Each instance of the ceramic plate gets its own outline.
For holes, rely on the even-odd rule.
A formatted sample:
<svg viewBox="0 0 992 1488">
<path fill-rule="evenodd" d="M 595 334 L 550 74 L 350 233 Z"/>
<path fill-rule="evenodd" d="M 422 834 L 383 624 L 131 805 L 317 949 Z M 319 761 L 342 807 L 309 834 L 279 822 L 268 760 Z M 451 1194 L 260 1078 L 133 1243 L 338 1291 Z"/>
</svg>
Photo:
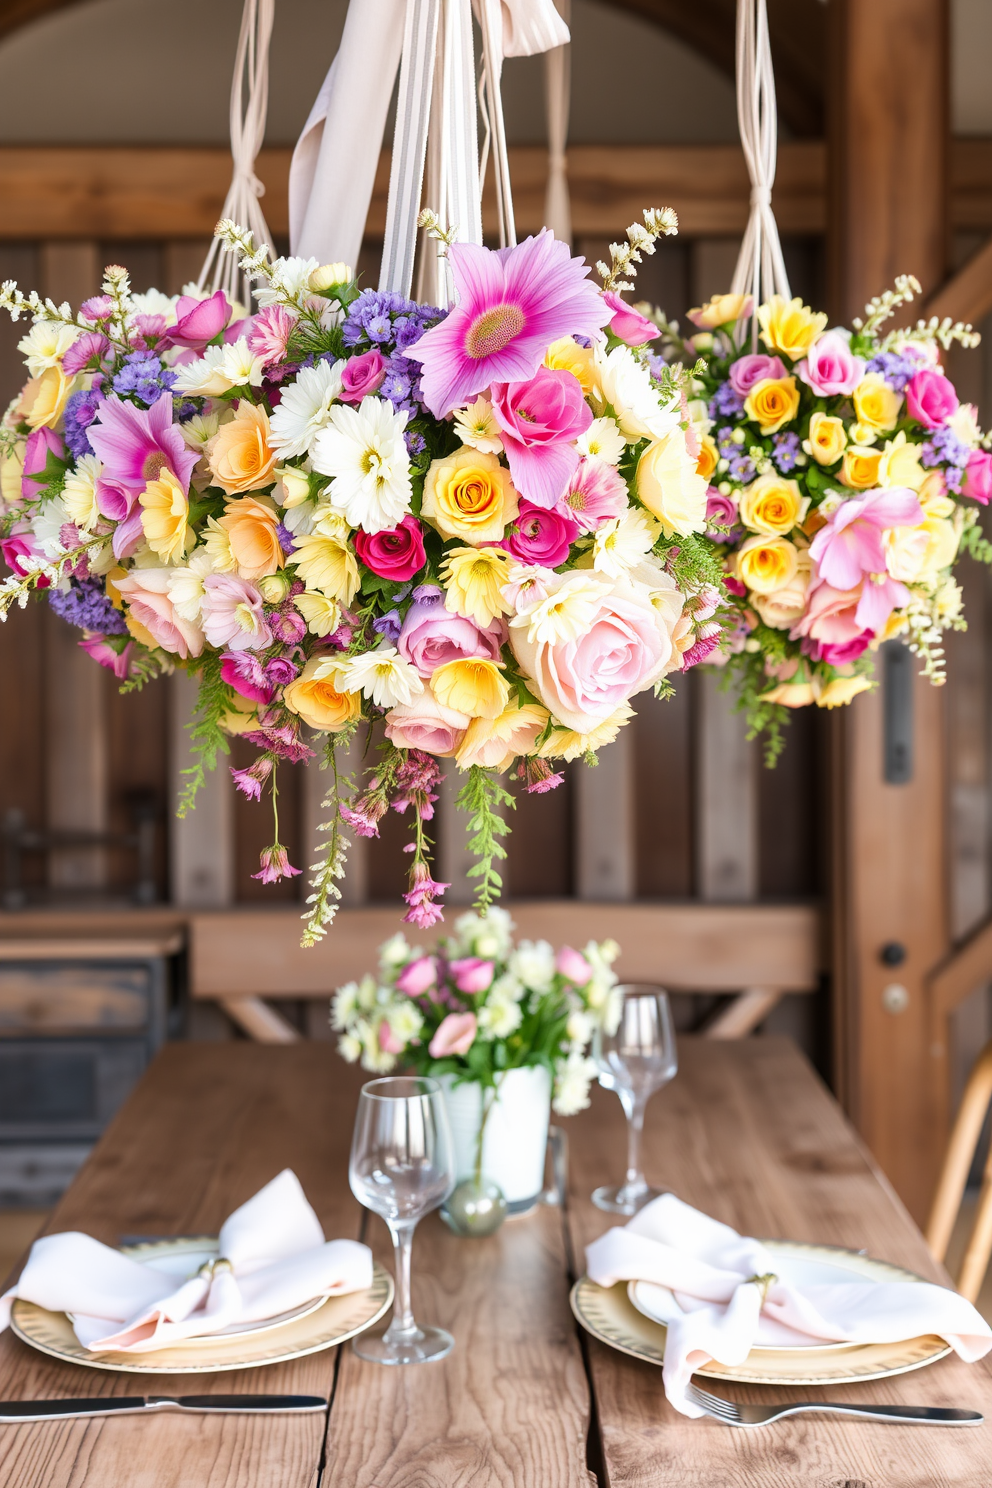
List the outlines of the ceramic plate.
<svg viewBox="0 0 992 1488">
<path fill-rule="evenodd" d="M 764 1348 L 753 1350 L 743 1365 L 731 1367 L 712 1362 L 695 1373 L 706 1377 L 750 1383 L 781 1385 L 816 1385 L 882 1378 L 915 1370 L 952 1352 L 942 1338 L 927 1336 L 891 1344 L 847 1345 L 835 1348 Z M 666 1332 L 664 1326 L 639 1311 L 630 1299 L 624 1282 L 606 1290 L 584 1277 L 574 1285 L 570 1298 L 573 1313 L 582 1326 L 602 1343 L 657 1366 L 663 1363 Z M 780 1242 L 763 1242 L 770 1251 L 845 1270 L 850 1283 L 852 1270 L 869 1280 L 923 1281 L 914 1272 L 839 1248 Z"/>
<path fill-rule="evenodd" d="M 28 1345 L 67 1362 L 110 1371 L 141 1374 L 198 1374 L 254 1367 L 308 1355 L 337 1345 L 373 1325 L 387 1311 L 393 1300 L 393 1282 L 389 1273 L 376 1263 L 370 1289 L 328 1298 L 319 1297 L 291 1311 L 258 1324 L 235 1325 L 209 1337 L 187 1340 L 173 1347 L 143 1354 L 93 1353 L 79 1343 L 67 1314 L 50 1312 L 18 1298 L 13 1304 L 11 1330 Z M 204 1260 L 217 1253 L 216 1239 L 200 1238 L 147 1243 L 122 1248 L 130 1255 L 180 1278 L 194 1274 Z"/>
<path fill-rule="evenodd" d="M 918 1280 L 911 1274 L 856 1253 L 777 1241 L 764 1242 L 764 1247 L 775 1260 L 774 1271 L 782 1280 L 796 1286 L 870 1284 L 880 1280 Z M 760 1319 L 754 1351 L 781 1350 L 801 1350 L 805 1352 L 824 1352 L 850 1348 L 851 1344 L 817 1341 L 763 1315 Z M 628 1296 L 640 1313 L 654 1321 L 665 1325 L 686 1315 L 670 1289 L 643 1281 L 628 1283 Z"/>
</svg>

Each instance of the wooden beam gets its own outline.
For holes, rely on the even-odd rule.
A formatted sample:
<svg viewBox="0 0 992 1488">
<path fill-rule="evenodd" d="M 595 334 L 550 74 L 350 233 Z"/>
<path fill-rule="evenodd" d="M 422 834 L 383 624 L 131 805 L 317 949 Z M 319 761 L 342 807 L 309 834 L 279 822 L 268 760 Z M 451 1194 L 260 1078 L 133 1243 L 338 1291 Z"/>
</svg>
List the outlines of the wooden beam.
<svg viewBox="0 0 992 1488">
<path fill-rule="evenodd" d="M 705 1028 L 704 1037 L 711 1039 L 729 1040 L 743 1038 L 755 1031 L 781 999 L 784 994 L 781 990 L 764 988 L 747 988 L 714 1018 Z"/>
<path fill-rule="evenodd" d="M 924 1220 L 946 1141 L 949 1113 L 941 1102 L 931 1046 L 925 977 L 948 945 L 943 694 L 917 675 L 913 680 L 913 776 L 907 783 L 888 783 L 883 768 L 884 673 L 880 690 L 859 700 L 836 724 L 834 894 L 837 1079 L 850 1115 L 916 1219 Z M 831 0 L 829 264 L 834 317 L 845 323 L 901 272 L 914 272 L 929 293 L 945 276 L 948 38 L 947 0 Z M 905 957 L 894 966 L 881 955 L 889 942 L 901 946 Z"/>
<path fill-rule="evenodd" d="M 217 998 L 219 1004 L 235 1024 L 257 1042 L 273 1044 L 286 1044 L 300 1041 L 301 1035 L 281 1014 L 258 997 L 229 996 Z"/>
<path fill-rule="evenodd" d="M 992 239 L 977 250 L 967 262 L 931 297 L 925 308 L 926 316 L 949 317 L 953 321 L 962 321 L 974 324 L 980 322 L 992 309 Z"/>
</svg>

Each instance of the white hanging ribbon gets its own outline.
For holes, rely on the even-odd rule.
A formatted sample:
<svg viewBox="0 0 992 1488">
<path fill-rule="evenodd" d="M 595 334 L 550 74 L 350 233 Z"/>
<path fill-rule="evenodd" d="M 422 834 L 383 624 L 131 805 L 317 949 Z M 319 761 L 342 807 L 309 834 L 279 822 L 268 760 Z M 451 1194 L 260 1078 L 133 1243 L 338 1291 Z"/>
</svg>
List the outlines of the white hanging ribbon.
<svg viewBox="0 0 992 1488">
<path fill-rule="evenodd" d="M 230 129 L 233 175 L 221 215 L 251 229 L 257 245 L 272 242 L 259 199 L 266 190 L 253 169 L 264 139 L 267 111 L 269 79 L 269 50 L 274 18 L 275 0 L 245 0 L 236 56 L 230 103 Z M 197 282 L 201 291 L 212 292 L 222 288 L 230 300 L 239 300 L 250 311 L 251 305 L 249 282 L 239 272 L 236 255 L 221 252 L 220 240 L 214 238 Z"/>
<path fill-rule="evenodd" d="M 474 62 L 468 0 L 351 0 L 340 49 L 294 153 L 290 177 L 290 228 L 293 253 L 356 264 L 365 226 L 388 107 L 398 66 L 400 81 L 380 288 L 410 294 L 425 163 L 432 207 L 440 212 L 439 201 L 462 240 L 481 242 L 481 195 L 474 95 Z M 503 55 L 527 55 L 565 44 L 569 35 L 551 0 L 476 0 L 483 42 L 487 130 L 493 141 L 502 244 L 515 242 L 506 144 L 499 87 Z M 434 296 L 445 302 L 443 277 Z"/>
<path fill-rule="evenodd" d="M 763 299 L 777 292 L 787 299 L 792 298 L 771 202 L 776 166 L 777 144 L 777 114 L 774 79 L 765 0 L 738 0 L 736 63 L 738 120 L 742 146 L 752 187 L 749 218 L 731 286 L 731 293 L 753 295 L 752 348 L 757 349 L 758 322 L 757 310 Z M 743 321 L 737 332 L 743 340 Z"/>
<path fill-rule="evenodd" d="M 567 44 L 550 49 L 545 56 L 546 109 L 549 147 L 547 184 L 544 221 L 558 239 L 571 243 L 572 231 L 566 150 L 570 105 L 570 58 Z M 556 0 L 564 23 L 570 21 L 571 0 Z"/>
</svg>

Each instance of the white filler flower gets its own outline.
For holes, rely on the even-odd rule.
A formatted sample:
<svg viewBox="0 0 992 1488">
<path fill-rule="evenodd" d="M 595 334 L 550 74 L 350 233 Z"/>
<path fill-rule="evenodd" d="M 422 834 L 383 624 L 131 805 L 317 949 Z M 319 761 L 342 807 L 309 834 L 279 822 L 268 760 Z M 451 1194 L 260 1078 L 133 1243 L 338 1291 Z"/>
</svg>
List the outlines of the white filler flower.
<svg viewBox="0 0 992 1488">
<path fill-rule="evenodd" d="M 389 403 L 368 395 L 358 408 L 338 404 L 331 410 L 329 426 L 320 433 L 313 448 L 312 463 L 317 470 L 333 478 L 330 494 L 334 507 L 344 513 L 349 524 L 372 534 L 395 527 L 410 509 L 411 494 L 410 461 L 403 435 L 408 416 L 406 411 L 394 411 Z"/>
<path fill-rule="evenodd" d="M 351 658 L 338 667 L 342 689 L 351 692 L 360 691 L 377 706 L 387 708 L 410 703 L 413 697 L 423 692 L 423 683 L 415 668 L 399 655 L 395 647 L 387 645 Z"/>
</svg>

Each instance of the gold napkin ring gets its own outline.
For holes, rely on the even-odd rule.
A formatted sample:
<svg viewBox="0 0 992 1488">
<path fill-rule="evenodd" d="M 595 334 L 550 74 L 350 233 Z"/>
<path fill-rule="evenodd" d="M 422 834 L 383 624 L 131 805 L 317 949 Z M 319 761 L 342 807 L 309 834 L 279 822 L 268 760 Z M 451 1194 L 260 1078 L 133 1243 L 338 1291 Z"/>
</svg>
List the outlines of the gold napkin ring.
<svg viewBox="0 0 992 1488">
<path fill-rule="evenodd" d="M 224 1271 L 233 1273 L 234 1269 L 233 1265 L 227 1258 L 218 1256 L 204 1262 L 195 1275 L 212 1281 L 217 1274 Z"/>
<path fill-rule="evenodd" d="M 777 1275 L 770 1273 L 760 1275 L 756 1274 L 748 1278 L 746 1284 L 755 1284 L 761 1290 L 762 1306 L 764 1306 L 767 1300 L 767 1295 L 770 1287 L 778 1281 Z"/>
</svg>

